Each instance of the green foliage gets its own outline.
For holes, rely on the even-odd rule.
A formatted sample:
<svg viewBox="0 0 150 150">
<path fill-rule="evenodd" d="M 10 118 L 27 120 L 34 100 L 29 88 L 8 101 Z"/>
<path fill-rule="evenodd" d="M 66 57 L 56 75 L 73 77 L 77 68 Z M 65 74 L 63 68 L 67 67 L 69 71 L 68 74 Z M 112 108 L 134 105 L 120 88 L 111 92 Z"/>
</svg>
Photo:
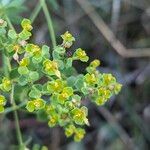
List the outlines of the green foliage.
<svg viewBox="0 0 150 150">
<path fill-rule="evenodd" d="M 12 21 L 16 23 L 19 23 L 21 19 L 21 17 L 19 15 L 20 13 L 26 10 L 25 4 L 24 6 L 23 4 L 25 0 L 0 0 L 0 16 L 4 16 L 7 15 L 11 20 Z"/>
<path fill-rule="evenodd" d="M 14 84 L 22 87 L 22 89 L 28 89 L 28 95 L 24 95 L 28 99 L 26 107 L 27 111 L 36 113 L 41 118 L 42 113 L 45 121 L 45 118 L 49 126 L 52 127 L 59 125 L 64 128 L 67 137 L 73 136 L 75 141 L 79 141 L 83 138 L 85 134 L 85 130 L 83 128 L 84 125 L 89 125 L 88 117 L 88 110 L 86 106 L 84 106 L 82 100 L 87 97 L 97 105 L 103 105 L 112 95 L 117 94 L 121 89 L 121 84 L 118 83 L 113 75 L 109 74 L 103 74 L 99 72 L 96 68 L 100 65 L 100 61 L 96 60 L 92 61 L 86 69 L 87 73 L 85 75 L 81 74 L 78 74 L 72 64 L 74 60 L 79 60 L 86 63 L 89 59 L 85 51 L 80 48 L 76 49 L 73 55 L 69 57 L 66 55 L 67 49 L 71 47 L 75 39 L 68 31 L 65 34 L 61 35 L 63 41 L 62 44 L 55 47 L 52 53 L 52 57 L 50 60 L 50 48 L 46 45 L 41 46 L 31 43 L 27 43 L 27 40 L 30 38 L 32 29 L 31 21 L 27 19 L 23 19 L 21 23 L 22 31 L 19 33 L 17 33 L 12 29 L 7 32 L 2 32 L 2 31 L 6 31 L 7 22 L 1 19 L 0 22 L 0 29 L 1 31 L 0 38 L 1 42 L 3 40 L 1 47 L 8 60 L 14 59 L 15 63 L 15 67 L 10 67 L 12 68 L 9 72 L 9 77 L 3 77 L 1 81 L 0 88 L 2 93 L 9 92 Z M 4 112 L 4 107 L 6 102 L 4 96 L 0 95 L 0 112 Z M 42 78 L 44 83 L 39 82 Z"/>
</svg>

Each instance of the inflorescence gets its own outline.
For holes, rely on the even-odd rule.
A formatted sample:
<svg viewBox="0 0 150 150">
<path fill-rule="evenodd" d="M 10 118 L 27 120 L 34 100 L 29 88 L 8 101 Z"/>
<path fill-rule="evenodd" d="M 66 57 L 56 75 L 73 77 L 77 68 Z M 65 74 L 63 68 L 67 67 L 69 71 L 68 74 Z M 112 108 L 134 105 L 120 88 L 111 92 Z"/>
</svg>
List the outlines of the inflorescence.
<svg viewBox="0 0 150 150">
<path fill-rule="evenodd" d="M 7 22 L 0 18 L 0 48 L 10 62 L 14 61 L 13 62 L 14 66 L 9 71 L 9 76 L 3 75 L 0 82 L 0 113 L 5 112 L 4 108 L 6 104 L 6 100 L 5 95 L 11 91 L 12 85 L 16 85 L 19 87 L 27 89 L 27 94 L 23 100 L 27 97 L 28 101 L 27 100 L 26 108 L 29 112 L 33 112 L 37 113 L 42 112 L 44 115 L 45 119 L 50 127 L 53 127 L 58 125 L 64 128 L 66 137 L 73 136 L 75 141 L 79 141 L 83 138 L 85 134 L 84 125 L 89 125 L 88 117 L 88 110 L 86 106 L 84 106 L 82 100 L 87 98 L 96 104 L 100 106 L 104 104 L 109 100 L 111 96 L 118 93 L 121 89 L 122 85 L 116 81 L 116 78 L 111 74 L 100 73 L 96 68 L 100 66 L 100 61 L 97 59 L 92 61 L 86 69 L 86 74 L 78 74 L 74 67 L 72 65 L 73 61 L 80 60 L 78 61 L 87 62 L 89 58 L 84 50 L 80 48 L 77 48 L 72 56 L 67 57 L 67 51 L 72 45 L 75 39 L 68 31 L 64 33 L 61 37 L 63 41 L 61 45 L 56 46 L 50 54 L 50 48 L 46 45 L 40 46 L 32 43 L 26 42 L 30 39 L 32 28 L 31 21 L 27 19 L 23 19 L 22 24 L 21 22 L 22 32 L 18 33 L 11 29 L 7 31 Z"/>
</svg>

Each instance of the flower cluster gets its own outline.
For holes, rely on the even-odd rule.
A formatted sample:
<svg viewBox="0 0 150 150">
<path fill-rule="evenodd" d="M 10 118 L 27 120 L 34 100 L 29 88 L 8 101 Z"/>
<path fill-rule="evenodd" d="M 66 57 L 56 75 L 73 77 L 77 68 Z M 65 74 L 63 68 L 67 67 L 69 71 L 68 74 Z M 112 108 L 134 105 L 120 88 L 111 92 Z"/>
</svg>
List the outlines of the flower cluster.
<svg viewBox="0 0 150 150">
<path fill-rule="evenodd" d="M 22 31 L 18 33 L 11 29 L 8 32 L 6 28 L 7 24 L 4 20 L 0 19 L 0 38 L 3 43 L 4 44 L 0 44 L 4 53 L 9 60 L 14 59 L 16 63 L 12 68 L 9 73 L 9 77 L 3 77 L 1 81 L 0 87 L 1 93 L 10 92 L 13 84 L 17 85 L 23 91 L 25 90 L 27 94 L 23 97 L 21 92 L 19 97 L 28 98 L 26 108 L 29 112 L 33 112 L 38 115 L 43 113 L 42 117 L 48 124 L 51 127 L 58 125 L 64 128 L 66 137 L 74 136 L 73 137 L 75 141 L 79 141 L 83 138 L 85 134 L 85 130 L 83 128 L 84 125 L 89 125 L 88 116 L 88 109 L 84 105 L 82 101 L 85 97 L 89 97 L 92 101 L 98 105 L 103 105 L 112 95 L 117 94 L 121 89 L 121 85 L 116 81 L 115 77 L 110 74 L 104 74 L 99 72 L 96 68 L 100 65 L 100 61 L 96 59 L 97 60 L 92 61 L 86 69 L 87 73 L 85 75 L 81 74 L 78 74 L 74 67 L 72 66 L 73 61 L 79 60 L 86 63 L 89 59 L 85 51 L 80 48 L 76 49 L 73 55 L 68 57 L 66 53 L 67 49 L 71 47 L 75 39 L 68 31 L 61 36 L 63 42 L 59 45 L 54 48 L 51 55 L 50 52 L 50 48 L 46 45 L 41 46 L 28 42 L 31 35 L 32 28 L 31 21 L 25 18 L 21 23 Z M 3 112 L 6 101 L 4 96 L 0 95 L 0 112 Z"/>
</svg>

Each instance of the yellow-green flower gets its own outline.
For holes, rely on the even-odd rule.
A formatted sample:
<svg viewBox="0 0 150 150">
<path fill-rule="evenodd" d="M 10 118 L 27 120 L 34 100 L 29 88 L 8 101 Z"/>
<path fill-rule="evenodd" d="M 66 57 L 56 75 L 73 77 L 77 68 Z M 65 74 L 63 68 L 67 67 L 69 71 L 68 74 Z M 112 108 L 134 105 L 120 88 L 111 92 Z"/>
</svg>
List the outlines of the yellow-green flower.
<svg viewBox="0 0 150 150">
<path fill-rule="evenodd" d="M 75 59 L 78 59 L 82 61 L 82 62 L 86 62 L 90 59 L 89 58 L 86 53 L 85 51 L 80 48 L 78 48 L 75 53 L 74 55 Z"/>
<path fill-rule="evenodd" d="M 51 127 L 53 127 L 57 124 L 58 120 L 58 115 L 56 113 L 55 115 L 51 115 L 49 121 L 48 120 L 48 125 Z"/>
<path fill-rule="evenodd" d="M 40 99 L 37 99 L 30 101 L 27 102 L 27 106 L 26 107 L 29 112 L 33 112 L 35 110 L 39 110 L 44 108 L 45 106 L 45 101 L 43 99 L 39 98 Z"/>
<path fill-rule="evenodd" d="M 75 38 L 71 35 L 73 34 L 71 34 L 67 31 L 62 35 L 61 36 L 63 40 L 63 46 L 66 48 L 70 48 L 75 40 Z"/>
<path fill-rule="evenodd" d="M 46 113 L 50 115 L 54 113 L 55 113 L 56 107 L 53 105 L 46 105 L 45 108 Z"/>
<path fill-rule="evenodd" d="M 54 93 L 52 92 L 58 93 L 62 91 L 65 85 L 65 82 L 64 81 L 60 79 L 57 79 L 48 83 L 47 88 L 50 93 Z"/>
<path fill-rule="evenodd" d="M 111 83 L 116 82 L 115 76 L 114 78 L 112 75 L 113 74 L 103 74 L 103 78 L 104 82 L 105 85 L 109 85 Z"/>
<path fill-rule="evenodd" d="M 4 107 L 6 103 L 6 100 L 4 96 L 2 95 L 0 95 L 0 113 L 4 112 Z"/>
<path fill-rule="evenodd" d="M 3 91 L 8 92 L 11 90 L 11 85 L 12 87 L 11 81 L 6 77 L 5 76 L 2 80 L 2 82 L 0 86 L 0 87 Z"/>
<path fill-rule="evenodd" d="M 72 116 L 75 123 L 79 125 L 81 125 L 85 124 L 89 125 L 88 119 L 86 117 L 88 113 L 88 111 L 86 107 L 84 106 L 80 108 L 74 108 L 71 112 L 73 116 Z"/>
<path fill-rule="evenodd" d="M 29 58 L 24 58 L 20 61 L 19 65 L 24 67 L 28 66 L 30 61 L 29 62 Z"/>
<path fill-rule="evenodd" d="M 56 61 L 52 61 L 47 59 L 47 61 L 46 59 L 43 63 L 44 70 L 47 74 L 54 75 L 55 75 L 60 78 L 61 76 L 60 71 L 58 69 L 58 63 Z"/>
<path fill-rule="evenodd" d="M 69 99 L 69 97 L 73 95 L 73 89 L 70 87 L 65 87 L 62 92 L 58 95 L 58 101 L 59 103 L 64 104 L 65 101 Z"/>
<path fill-rule="evenodd" d="M 123 86 L 119 83 L 116 83 L 114 89 L 115 94 L 118 94 L 120 91 L 122 87 Z"/>
<path fill-rule="evenodd" d="M 111 97 L 112 93 L 109 89 L 103 87 L 99 87 L 101 88 L 98 88 L 98 95 L 104 97 L 104 99 L 109 99 Z"/>
<path fill-rule="evenodd" d="M 84 129 L 80 128 L 76 128 L 75 130 L 74 141 L 78 142 L 82 140 L 84 137 L 85 133 L 86 133 Z"/>
<path fill-rule="evenodd" d="M 40 57 L 42 53 L 42 52 L 39 46 L 34 44 L 27 44 L 25 49 L 26 51 L 27 52 L 31 54 L 36 57 Z"/>
<path fill-rule="evenodd" d="M 106 99 L 102 96 L 98 96 L 100 97 L 97 97 L 95 102 L 96 102 L 97 105 L 102 105 L 108 100 Z"/>
<path fill-rule="evenodd" d="M 84 77 L 86 83 L 90 84 L 88 85 L 93 85 L 97 83 L 97 79 L 95 75 L 95 74 L 92 73 L 92 74 L 87 73 Z"/>
<path fill-rule="evenodd" d="M 65 135 L 68 137 L 72 136 L 74 134 L 75 130 L 76 129 L 74 125 L 70 125 L 66 127 L 65 130 Z"/>
<path fill-rule="evenodd" d="M 24 30 L 31 31 L 33 29 L 31 23 L 32 22 L 28 19 L 23 19 L 21 23 L 21 25 Z"/>
<path fill-rule="evenodd" d="M 97 59 L 93 60 L 90 64 L 90 67 L 96 68 L 97 67 L 100 65 L 100 61 Z"/>
</svg>

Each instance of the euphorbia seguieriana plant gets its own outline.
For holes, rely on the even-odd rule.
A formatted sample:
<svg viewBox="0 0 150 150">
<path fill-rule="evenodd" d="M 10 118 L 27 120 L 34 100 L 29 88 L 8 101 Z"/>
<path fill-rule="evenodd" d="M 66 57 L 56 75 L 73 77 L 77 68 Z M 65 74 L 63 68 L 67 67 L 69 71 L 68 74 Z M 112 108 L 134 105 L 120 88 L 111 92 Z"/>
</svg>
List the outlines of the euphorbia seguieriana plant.
<svg viewBox="0 0 150 150">
<path fill-rule="evenodd" d="M 8 71 L 4 68 L 7 71 L 2 71 L 0 82 L 0 113 L 5 112 L 6 106 L 7 103 L 11 103 L 11 98 L 9 102 L 8 96 L 11 95 L 12 89 L 14 93 L 14 99 L 18 104 L 22 102 L 26 102 L 25 108 L 28 112 L 36 114 L 41 115 L 48 124 L 50 128 L 58 125 L 64 128 L 65 134 L 68 137 L 74 136 L 73 137 L 75 141 L 80 141 L 84 137 L 85 133 L 83 126 L 90 124 L 87 117 L 88 115 L 88 111 L 87 107 L 83 103 L 83 99 L 89 99 L 96 104 L 100 106 L 104 104 L 112 96 L 118 93 L 121 89 L 121 84 L 118 83 L 113 75 L 111 74 L 100 73 L 96 68 L 100 65 L 100 61 L 96 59 L 92 61 L 86 69 L 86 74 L 78 74 L 74 67 L 72 65 L 73 61 L 87 62 L 89 58 L 83 49 L 77 48 L 74 53 L 70 56 L 68 56 L 67 51 L 72 45 L 75 39 L 68 31 L 61 35 L 63 42 L 52 50 L 46 45 L 41 46 L 28 42 L 32 34 L 31 35 L 32 26 L 30 20 L 24 18 L 21 24 L 22 29 L 20 33 L 16 33 L 13 29 L 8 29 L 7 23 L 4 19 L 0 19 L 0 48 L 2 55 L 4 55 L 6 63 L 5 67 L 9 66 L 8 67 Z"/>
</svg>

